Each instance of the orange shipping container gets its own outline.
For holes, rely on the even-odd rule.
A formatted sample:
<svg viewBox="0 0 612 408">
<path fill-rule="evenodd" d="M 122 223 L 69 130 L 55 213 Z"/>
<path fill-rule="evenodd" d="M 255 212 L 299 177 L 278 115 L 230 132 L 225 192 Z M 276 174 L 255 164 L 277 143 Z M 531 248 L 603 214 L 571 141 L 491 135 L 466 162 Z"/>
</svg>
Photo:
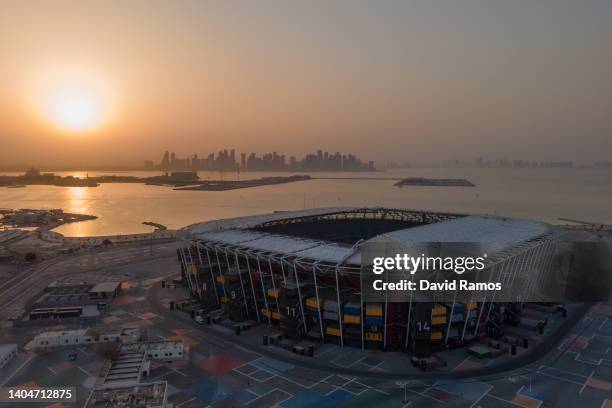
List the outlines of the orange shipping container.
<svg viewBox="0 0 612 408">
<path fill-rule="evenodd" d="M 439 316 L 435 317 L 432 317 L 431 322 L 432 325 L 436 325 L 445 324 L 447 321 L 446 316 Z"/>
<path fill-rule="evenodd" d="M 431 340 L 441 340 L 442 338 L 442 332 L 432 332 L 431 335 Z"/>
<path fill-rule="evenodd" d="M 360 324 L 360 316 L 352 315 L 345 315 L 344 318 L 344 323 L 356 324 Z"/>
<path fill-rule="evenodd" d="M 446 315 L 446 308 L 442 306 L 435 306 L 432 310 L 432 316 L 437 316 Z"/>
<path fill-rule="evenodd" d="M 335 336 L 340 336 L 340 332 L 339 328 L 333 327 L 326 327 L 325 332 L 327 334 Z"/>
</svg>

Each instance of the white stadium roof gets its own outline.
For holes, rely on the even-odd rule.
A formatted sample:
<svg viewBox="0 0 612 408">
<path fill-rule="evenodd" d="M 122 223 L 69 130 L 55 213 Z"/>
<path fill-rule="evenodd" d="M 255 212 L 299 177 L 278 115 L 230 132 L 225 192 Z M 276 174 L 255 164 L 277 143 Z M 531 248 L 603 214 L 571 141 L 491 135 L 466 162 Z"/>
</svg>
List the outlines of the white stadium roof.
<svg viewBox="0 0 612 408">
<path fill-rule="evenodd" d="M 387 238 L 407 245 L 434 242 L 478 243 L 482 245 L 484 250 L 489 253 L 494 253 L 520 244 L 548 233 L 549 227 L 542 222 L 486 216 L 466 216 L 447 221 L 394 231 L 381 235 L 380 238 Z"/>
<path fill-rule="evenodd" d="M 331 214 L 352 209 L 348 207 L 332 207 L 330 208 L 322 208 L 291 211 L 280 211 L 272 213 L 232 218 L 221 220 L 208 221 L 191 225 L 180 230 L 180 233 L 189 235 L 185 238 L 207 232 L 215 231 L 219 231 L 231 229 L 248 229 L 262 223 L 292 218 L 304 217 Z"/>
<path fill-rule="evenodd" d="M 323 262 L 338 263 L 351 254 L 351 248 L 324 241 L 304 239 L 285 235 L 271 234 L 245 230 L 227 230 L 216 232 L 205 232 L 197 234 L 196 238 L 202 240 L 215 242 L 221 245 L 228 245 L 240 247 L 246 252 L 251 251 L 256 252 L 282 254 L 303 258 L 312 259 Z"/>
<path fill-rule="evenodd" d="M 252 251 L 306 259 L 316 262 L 323 262 L 333 264 L 344 262 L 355 265 L 360 265 L 360 253 L 347 246 L 323 240 L 306 239 L 287 235 L 273 234 L 249 230 L 259 224 L 286 219 L 330 214 L 352 210 L 351 208 L 342 207 L 338 208 L 325 208 L 297 211 L 290 211 L 205 222 L 187 227 L 182 230 L 180 236 L 185 239 L 194 239 L 237 247 L 246 252 Z M 461 216 L 453 219 L 390 232 L 376 236 L 368 241 L 396 242 L 408 245 L 436 242 L 457 242 L 480 243 L 483 249 L 489 254 L 500 252 L 545 235 L 549 232 L 549 225 L 540 222 L 489 216 Z"/>
</svg>

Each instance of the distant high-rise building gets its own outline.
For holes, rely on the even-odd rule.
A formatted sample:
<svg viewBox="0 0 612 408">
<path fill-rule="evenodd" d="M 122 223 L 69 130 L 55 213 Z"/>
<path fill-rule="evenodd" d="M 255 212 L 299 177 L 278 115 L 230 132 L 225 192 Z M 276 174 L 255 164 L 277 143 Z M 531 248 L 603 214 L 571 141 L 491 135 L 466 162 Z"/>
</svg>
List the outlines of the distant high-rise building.
<svg viewBox="0 0 612 408">
<path fill-rule="evenodd" d="M 200 167 L 200 159 L 199 159 L 197 154 L 194 154 L 191 161 L 191 168 L 194 170 L 198 170 Z"/>
<path fill-rule="evenodd" d="M 164 153 L 161 164 L 162 168 L 166 168 L 169 166 L 170 162 L 169 156 L 169 152 L 166 150 Z"/>
</svg>

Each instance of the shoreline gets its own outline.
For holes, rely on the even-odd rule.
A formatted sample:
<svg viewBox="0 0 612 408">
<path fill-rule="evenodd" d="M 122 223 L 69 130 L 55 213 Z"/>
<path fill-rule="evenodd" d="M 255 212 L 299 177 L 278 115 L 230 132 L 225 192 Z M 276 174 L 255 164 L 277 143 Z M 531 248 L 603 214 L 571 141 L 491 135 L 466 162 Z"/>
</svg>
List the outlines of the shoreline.
<svg viewBox="0 0 612 408">
<path fill-rule="evenodd" d="M 177 230 L 169 229 L 164 225 L 148 221 L 142 223 L 156 229 L 150 232 L 124 234 L 96 235 L 77 237 L 66 236 L 54 229 L 64 225 L 98 219 L 97 216 L 85 214 L 66 213 L 61 209 L 38 210 L 26 209 L 19 209 L 15 210 L 3 208 L 0 212 L 0 226 L 5 226 L 0 231 L 0 248 L 5 258 L 31 258 L 33 253 L 35 259 L 48 259 L 59 255 L 88 249 L 93 250 L 114 245 L 131 244 L 141 242 L 158 243 L 164 241 L 175 241 Z"/>
</svg>

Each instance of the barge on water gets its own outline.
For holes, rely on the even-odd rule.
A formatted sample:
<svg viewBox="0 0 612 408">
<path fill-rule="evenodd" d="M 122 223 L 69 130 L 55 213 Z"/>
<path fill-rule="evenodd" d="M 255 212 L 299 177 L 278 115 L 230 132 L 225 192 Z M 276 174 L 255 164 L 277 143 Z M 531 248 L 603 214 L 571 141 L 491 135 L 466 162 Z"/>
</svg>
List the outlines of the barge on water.
<svg viewBox="0 0 612 408">
<path fill-rule="evenodd" d="M 430 178 L 413 177 L 402 179 L 393 185 L 398 187 L 409 186 L 427 186 L 444 187 L 448 186 L 453 187 L 475 187 L 475 184 L 465 179 L 436 179 Z"/>
</svg>

